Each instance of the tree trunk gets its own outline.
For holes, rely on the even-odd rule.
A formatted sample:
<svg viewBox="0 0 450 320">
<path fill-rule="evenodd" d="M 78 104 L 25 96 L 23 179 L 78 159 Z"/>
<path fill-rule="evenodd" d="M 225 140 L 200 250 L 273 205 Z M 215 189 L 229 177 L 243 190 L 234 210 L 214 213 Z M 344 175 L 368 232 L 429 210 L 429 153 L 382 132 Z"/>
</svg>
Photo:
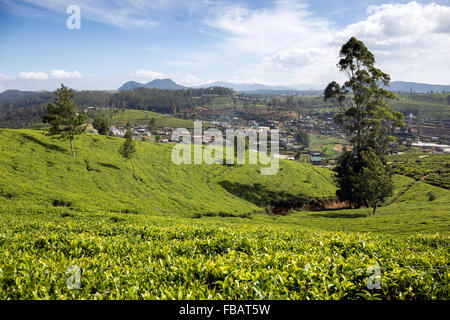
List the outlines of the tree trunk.
<svg viewBox="0 0 450 320">
<path fill-rule="evenodd" d="M 76 154 L 75 156 L 75 152 L 73 144 L 73 138 L 71 137 L 70 139 L 69 137 L 71 149 L 72 155 L 75 159 Z"/>
<path fill-rule="evenodd" d="M 377 204 L 376 202 L 373 206 L 373 216 L 375 214 L 377 206 Z"/>
<path fill-rule="evenodd" d="M 133 178 L 137 179 L 136 178 L 134 165 L 131 159 L 130 158 L 130 162 L 132 167 Z"/>
</svg>

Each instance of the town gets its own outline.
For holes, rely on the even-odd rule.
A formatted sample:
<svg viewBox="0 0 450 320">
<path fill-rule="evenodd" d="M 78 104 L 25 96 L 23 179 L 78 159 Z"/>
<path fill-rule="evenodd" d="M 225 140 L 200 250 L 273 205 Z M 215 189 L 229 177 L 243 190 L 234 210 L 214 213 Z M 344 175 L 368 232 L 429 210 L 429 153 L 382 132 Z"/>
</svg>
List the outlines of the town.
<svg viewBox="0 0 450 320">
<path fill-rule="evenodd" d="M 224 136 L 227 129 L 236 130 L 242 130 L 245 134 L 250 129 L 260 132 L 266 131 L 270 134 L 271 129 L 279 129 L 280 158 L 295 161 L 306 161 L 318 166 L 332 167 L 343 148 L 351 148 L 346 133 L 333 121 L 333 112 L 316 112 L 306 116 L 295 112 L 284 112 L 272 113 L 268 116 L 262 117 L 263 111 L 256 110 L 257 116 L 252 119 L 251 114 L 247 119 L 240 117 L 235 108 L 229 107 L 211 110 L 205 107 L 197 107 L 191 110 L 185 110 L 179 117 L 203 121 L 205 127 L 219 129 Z M 389 142 L 389 153 L 394 154 L 400 154 L 412 148 L 428 153 L 450 153 L 450 121 L 423 121 L 410 113 L 404 115 L 406 124 L 405 128 L 393 128 L 390 133 L 396 140 Z M 111 126 L 109 132 L 110 136 L 124 137 L 126 131 L 130 129 L 135 140 L 150 141 L 174 144 L 180 142 L 170 138 L 177 127 L 165 126 L 154 128 L 150 125 L 137 125 L 129 122 L 128 126 Z M 309 136 L 319 138 L 319 143 L 312 146 L 309 138 L 305 142 L 298 130 Z M 95 134 L 99 132 L 90 125 L 87 131 Z M 262 98 L 251 98 L 255 102 L 263 102 Z M 211 143 L 206 139 L 201 140 L 205 145 Z M 194 132 L 191 127 L 190 131 L 192 139 L 194 139 Z M 96 110 L 93 108 L 89 111 L 94 114 Z M 241 99 L 247 99 L 242 96 L 237 96 Z"/>
</svg>

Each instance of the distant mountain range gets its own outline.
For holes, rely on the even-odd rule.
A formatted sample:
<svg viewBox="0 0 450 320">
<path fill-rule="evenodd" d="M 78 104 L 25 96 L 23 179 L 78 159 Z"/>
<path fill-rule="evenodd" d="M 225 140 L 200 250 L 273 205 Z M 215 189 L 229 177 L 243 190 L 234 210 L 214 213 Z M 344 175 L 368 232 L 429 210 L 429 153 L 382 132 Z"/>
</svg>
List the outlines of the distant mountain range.
<svg viewBox="0 0 450 320">
<path fill-rule="evenodd" d="M 29 91 L 11 90 L 7 90 L 1 93 L 0 94 L 0 103 L 8 101 L 13 102 L 14 102 L 23 98 L 30 97 L 43 92 L 41 91 Z"/>
<path fill-rule="evenodd" d="M 216 81 L 216 82 L 200 85 L 193 87 L 196 88 L 204 88 L 217 86 L 222 87 L 230 88 L 236 91 L 241 91 L 245 92 L 256 91 L 270 90 L 275 91 L 292 91 L 299 90 L 298 88 L 286 86 L 273 86 L 255 83 L 251 84 L 236 84 L 236 83 Z"/>
<path fill-rule="evenodd" d="M 130 81 L 121 86 L 118 90 L 120 91 L 125 90 L 132 90 L 139 87 L 152 88 L 171 90 L 185 89 L 194 88 L 203 88 L 214 87 L 214 86 L 230 88 L 235 91 L 248 92 L 280 91 L 286 91 L 313 90 L 304 86 L 302 88 L 298 87 L 290 86 L 273 86 L 255 83 L 251 84 L 239 84 L 230 82 L 226 82 L 218 81 L 211 83 L 189 87 L 183 86 L 177 83 L 170 79 L 157 79 L 147 83 L 141 83 L 134 81 Z"/>
<path fill-rule="evenodd" d="M 229 82 L 216 81 L 216 82 L 193 86 L 191 88 L 207 88 L 216 86 L 230 88 L 236 91 L 258 93 L 272 92 L 307 91 L 320 91 L 324 89 L 318 90 L 319 86 L 315 85 L 289 86 L 274 86 L 255 83 L 240 84 Z M 439 85 L 420 83 L 399 81 L 395 81 L 390 84 L 389 90 L 404 92 L 413 92 L 420 93 L 433 91 L 434 92 L 450 92 L 450 85 Z M 170 79 L 157 79 L 145 84 L 133 81 L 127 82 L 117 90 L 132 90 L 138 87 L 142 87 L 151 88 L 171 90 L 187 89 L 190 87 L 183 86 Z"/>
<path fill-rule="evenodd" d="M 424 93 L 432 91 L 435 92 L 450 92 L 450 85 L 442 85 L 430 84 L 411 82 L 397 81 L 395 81 L 390 83 L 389 91 L 390 90 L 392 91 L 409 92 Z"/>
<path fill-rule="evenodd" d="M 139 87 L 149 88 L 160 89 L 169 90 L 173 90 L 188 89 L 188 87 L 183 86 L 176 83 L 173 80 L 169 79 L 156 79 L 152 81 L 147 83 L 141 83 L 133 81 L 130 81 L 121 86 L 118 90 L 120 91 L 125 90 L 132 90 Z"/>
<path fill-rule="evenodd" d="M 266 93 L 276 94 L 294 92 L 308 92 L 308 94 L 316 94 L 321 93 L 323 89 L 319 90 L 317 85 L 315 86 L 273 86 L 254 83 L 255 84 L 238 84 L 230 82 L 224 82 L 219 81 L 211 83 L 190 87 L 193 88 L 205 88 L 217 86 L 230 88 L 236 91 L 261 94 Z M 433 91 L 434 92 L 450 92 L 450 85 L 443 85 L 420 83 L 399 81 L 395 81 L 390 84 L 389 90 L 399 92 L 407 92 L 424 93 Z M 132 90 L 139 87 L 172 90 L 188 89 L 190 88 L 179 84 L 170 79 L 157 79 L 147 83 L 141 83 L 133 81 L 130 81 L 121 86 L 118 90 Z M 3 103 L 7 101 L 14 102 L 23 98 L 31 97 L 47 91 L 32 91 L 6 90 L 0 94 L 0 103 Z M 310 87 L 314 87 L 317 89 L 307 89 Z"/>
</svg>

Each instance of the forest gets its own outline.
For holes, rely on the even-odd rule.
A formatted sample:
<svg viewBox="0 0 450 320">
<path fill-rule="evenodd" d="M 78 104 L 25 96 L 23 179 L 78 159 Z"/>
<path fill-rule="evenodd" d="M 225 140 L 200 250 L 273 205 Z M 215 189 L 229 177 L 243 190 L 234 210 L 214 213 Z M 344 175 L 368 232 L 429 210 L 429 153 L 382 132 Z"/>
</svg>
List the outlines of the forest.
<svg viewBox="0 0 450 320">
<path fill-rule="evenodd" d="M 215 96 L 230 96 L 234 93 L 231 89 L 220 87 L 182 90 L 166 90 L 143 88 L 137 88 L 132 91 L 108 92 L 110 91 L 75 91 L 74 101 L 79 106 L 81 110 L 87 110 L 91 107 L 146 110 L 161 113 L 172 114 L 182 110 L 204 105 L 211 102 Z M 27 95 L 15 101 L 8 100 L 0 103 L 0 127 L 9 128 L 19 128 L 32 127 L 42 125 L 41 118 L 46 112 L 47 105 L 53 101 L 54 96 L 54 92 L 44 92 L 31 95 Z"/>
</svg>

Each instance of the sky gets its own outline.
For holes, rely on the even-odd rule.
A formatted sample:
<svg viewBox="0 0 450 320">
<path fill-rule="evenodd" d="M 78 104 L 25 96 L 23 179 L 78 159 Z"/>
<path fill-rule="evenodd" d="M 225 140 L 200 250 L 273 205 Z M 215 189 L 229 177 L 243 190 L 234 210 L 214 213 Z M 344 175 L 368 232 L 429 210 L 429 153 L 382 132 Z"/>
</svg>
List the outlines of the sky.
<svg viewBox="0 0 450 320">
<path fill-rule="evenodd" d="M 333 0 L 226 1 L 202 0 L 45 0 L 0 0 L 0 92 L 8 89 L 29 90 L 54 90 L 62 83 L 78 90 L 115 90 L 127 81 L 147 82 L 159 78 L 170 78 L 183 85 L 191 86 L 219 81 L 294 86 L 301 89 L 321 89 L 331 81 L 344 79 L 337 69 L 340 48 L 352 35 L 362 40 L 375 55 L 376 66 L 391 75 L 392 81 L 408 81 L 450 85 L 450 0 L 420 1 Z M 80 29 L 68 29 L 67 22 L 73 12 L 66 13 L 71 4 L 80 8 Z"/>
</svg>

